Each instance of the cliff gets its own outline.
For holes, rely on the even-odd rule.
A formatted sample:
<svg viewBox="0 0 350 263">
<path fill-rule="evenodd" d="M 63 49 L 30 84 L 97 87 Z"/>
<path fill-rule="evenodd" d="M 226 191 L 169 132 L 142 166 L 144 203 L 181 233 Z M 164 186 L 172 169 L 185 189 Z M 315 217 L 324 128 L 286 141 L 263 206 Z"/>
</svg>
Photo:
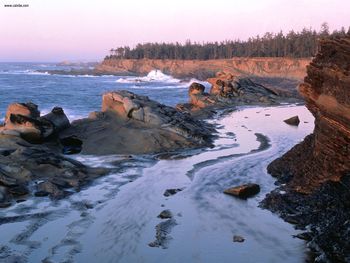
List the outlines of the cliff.
<svg viewBox="0 0 350 263">
<path fill-rule="evenodd" d="M 283 218 L 296 224 L 302 228 L 309 225 L 307 236 L 310 247 L 321 255 L 317 258 L 323 262 L 327 260 L 338 262 L 350 262 L 350 238 L 348 234 L 350 230 L 350 224 L 348 220 L 350 216 L 350 179 L 350 70 L 350 36 L 340 38 L 325 39 L 320 41 L 320 51 L 307 68 L 307 75 L 299 88 L 300 94 L 304 97 L 307 107 L 315 118 L 315 125 L 314 132 L 284 155 L 271 163 L 268 167 L 268 172 L 278 178 L 278 182 L 286 184 L 272 193 L 264 200 L 263 206 L 280 213 Z M 284 194 L 280 194 L 282 189 Z"/>
<path fill-rule="evenodd" d="M 139 74 L 146 74 L 152 70 L 158 69 L 167 74 L 180 78 L 195 78 L 205 80 L 206 78 L 214 76 L 216 72 L 221 71 L 229 72 L 238 77 L 250 76 L 267 77 L 278 77 L 296 79 L 301 79 L 304 77 L 307 65 L 311 59 L 278 58 L 234 58 L 232 59 L 204 60 L 160 60 L 142 59 L 138 60 L 132 59 L 106 59 L 95 67 L 95 74 L 118 74 L 122 75 Z"/>
<path fill-rule="evenodd" d="M 340 177 L 347 171 L 350 171 L 350 38 L 340 39 L 324 40 L 320 42 L 321 50 L 307 68 L 307 75 L 304 81 L 299 87 L 300 94 L 304 97 L 307 107 L 315 117 L 315 128 L 313 134 L 306 138 L 304 142 L 294 148 L 281 158 L 271 163 L 268 169 L 273 174 L 293 173 L 293 177 L 290 183 L 296 190 L 308 193 L 327 180 L 339 181 Z M 296 159 L 301 159 L 299 164 Z M 304 153 L 299 156 L 298 153 Z"/>
</svg>

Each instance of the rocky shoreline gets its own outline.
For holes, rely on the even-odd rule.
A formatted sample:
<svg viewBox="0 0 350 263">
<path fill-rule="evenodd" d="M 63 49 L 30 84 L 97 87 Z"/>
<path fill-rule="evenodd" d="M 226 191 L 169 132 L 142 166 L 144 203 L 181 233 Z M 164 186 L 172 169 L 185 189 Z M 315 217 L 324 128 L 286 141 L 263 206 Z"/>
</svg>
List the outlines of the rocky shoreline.
<svg viewBox="0 0 350 263">
<path fill-rule="evenodd" d="M 299 98 L 291 96 L 288 90 L 268 88 L 249 79 L 240 79 L 227 72 L 219 72 L 215 77 L 207 80 L 213 85 L 209 93 L 204 93 L 204 86 L 198 83 L 192 83 L 189 89 L 189 103 L 179 105 L 175 108 L 163 105 L 144 96 L 137 95 L 128 91 L 109 92 L 103 93 L 101 111 L 92 113 L 86 118 L 74 121 L 70 123 L 62 108 L 56 107 L 48 114 L 41 116 L 37 105 L 30 103 L 14 103 L 9 106 L 5 118 L 5 122 L 0 128 L 0 175 L 1 193 L 0 206 L 9 206 L 13 200 L 19 200 L 27 195 L 45 196 L 49 195 L 53 198 L 61 198 L 73 191 L 77 191 L 83 185 L 92 179 L 108 173 L 108 169 L 92 169 L 63 155 L 79 153 L 94 155 L 123 154 L 157 154 L 162 158 L 169 157 L 175 152 L 208 147 L 212 147 L 216 132 L 215 127 L 204 120 L 213 116 L 219 112 L 233 110 L 239 105 L 277 105 L 283 102 L 299 102 Z"/>
<path fill-rule="evenodd" d="M 349 97 L 350 77 L 350 37 L 326 39 L 320 42 L 320 51 L 308 67 L 304 83 L 299 86 L 299 91 L 305 99 L 307 108 L 315 117 L 315 127 L 314 132 L 284 155 L 271 163 L 267 168 L 269 173 L 278 179 L 279 188 L 269 194 L 261 205 L 279 214 L 285 221 L 289 221 L 307 232 L 298 236 L 308 241 L 308 246 L 316 255 L 315 262 L 350 262 L 350 223 L 349 219 L 350 203 L 350 185 L 349 181 L 350 175 L 350 101 Z"/>
<path fill-rule="evenodd" d="M 174 108 L 163 105 L 144 96 L 137 95 L 128 91 L 108 92 L 103 94 L 101 111 L 92 113 L 86 118 L 70 123 L 62 108 L 56 107 L 48 114 L 41 116 L 37 105 L 30 103 L 13 103 L 8 108 L 4 124 L 0 126 L 0 207 L 7 207 L 16 202 L 20 202 L 29 196 L 49 196 L 53 198 L 62 198 L 76 191 L 95 178 L 108 174 L 110 169 L 102 168 L 91 168 L 64 155 L 77 153 L 97 155 L 118 154 L 159 154 L 165 157 L 173 151 L 181 151 L 198 148 L 211 147 L 215 136 L 215 127 L 204 120 L 213 116 L 219 111 L 227 109 L 232 110 L 239 105 L 258 105 L 269 106 L 284 103 L 300 103 L 300 97 L 290 90 L 279 89 L 274 86 L 260 84 L 255 78 L 239 77 L 228 71 L 221 71 L 207 81 L 212 85 L 209 93 L 205 93 L 205 87 L 199 83 L 192 83 L 188 91 L 189 103 L 179 104 Z M 296 237 L 307 240 L 309 248 L 315 253 L 315 262 L 346 262 L 350 260 L 349 220 L 350 166 L 349 152 L 350 138 L 350 105 L 348 88 L 350 84 L 350 37 L 322 40 L 320 51 L 307 69 L 308 75 L 298 89 L 306 101 L 306 105 L 315 117 L 315 128 L 314 133 L 306 137 L 303 142 L 295 146 L 291 150 L 268 166 L 268 172 L 277 178 L 278 188 L 266 196 L 260 205 L 278 214 L 287 221 L 306 231 Z M 161 246 L 162 234 L 157 234 L 156 239 L 152 244 Z"/>
</svg>

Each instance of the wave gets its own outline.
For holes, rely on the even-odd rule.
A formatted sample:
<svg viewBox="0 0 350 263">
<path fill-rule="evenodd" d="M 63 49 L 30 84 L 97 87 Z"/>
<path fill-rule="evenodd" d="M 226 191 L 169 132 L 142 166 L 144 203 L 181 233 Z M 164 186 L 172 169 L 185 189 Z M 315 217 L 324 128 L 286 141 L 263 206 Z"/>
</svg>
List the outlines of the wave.
<svg viewBox="0 0 350 263">
<path fill-rule="evenodd" d="M 50 75 L 49 72 L 45 71 L 46 72 L 41 72 L 34 70 L 12 70 L 14 71 L 8 70 L 2 70 L 4 71 L 0 71 L 0 74 L 4 74 L 19 75 L 23 74 L 26 75 Z"/>
<path fill-rule="evenodd" d="M 148 76 L 140 77 L 126 77 L 116 80 L 116 82 L 121 83 L 131 83 L 154 82 L 158 82 L 175 83 L 179 83 L 182 81 L 180 80 L 172 77 L 172 76 L 164 74 L 162 71 L 158 70 L 152 70 L 146 75 Z"/>
</svg>

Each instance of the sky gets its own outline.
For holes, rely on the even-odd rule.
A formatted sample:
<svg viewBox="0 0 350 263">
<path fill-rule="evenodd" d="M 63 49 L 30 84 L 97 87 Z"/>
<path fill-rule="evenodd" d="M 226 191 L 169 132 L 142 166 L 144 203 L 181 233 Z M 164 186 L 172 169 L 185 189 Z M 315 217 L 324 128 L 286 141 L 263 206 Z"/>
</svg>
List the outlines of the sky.
<svg viewBox="0 0 350 263">
<path fill-rule="evenodd" d="M 195 41 L 221 41 L 227 39 L 246 39 L 251 36 L 262 35 L 266 32 L 287 32 L 292 29 L 297 31 L 305 27 L 319 30 L 322 22 L 328 22 L 330 29 L 340 29 L 342 25 L 347 29 L 350 25 L 350 0 L 217 0 L 213 1 L 205 0 L 128 0 L 124 1 L 116 0 L 0 0 L 0 62 L 36 61 L 55 62 L 66 60 L 73 61 L 101 61 L 111 48 L 127 45 L 133 46 L 138 43 L 151 42 L 184 42 L 188 39 Z M 4 7 L 8 4 L 28 4 L 28 7 Z"/>
</svg>

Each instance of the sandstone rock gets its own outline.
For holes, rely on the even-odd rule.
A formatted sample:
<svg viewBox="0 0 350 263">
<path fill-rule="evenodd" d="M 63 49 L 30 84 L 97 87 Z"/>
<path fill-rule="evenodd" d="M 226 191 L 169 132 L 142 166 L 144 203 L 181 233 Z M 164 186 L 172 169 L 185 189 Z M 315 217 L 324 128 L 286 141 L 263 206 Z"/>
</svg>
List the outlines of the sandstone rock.
<svg viewBox="0 0 350 263">
<path fill-rule="evenodd" d="M 201 95 L 203 94 L 205 90 L 205 86 L 199 83 L 195 82 L 194 82 L 190 85 L 189 90 L 189 95 L 199 95 L 197 94 Z"/>
<path fill-rule="evenodd" d="M 195 78 L 200 80 L 204 80 L 214 75 L 219 69 L 223 69 L 227 74 L 231 74 L 237 77 L 252 76 L 281 78 L 285 78 L 301 80 L 304 76 L 306 71 L 306 65 L 310 62 L 309 58 L 305 59 L 289 58 L 245 58 L 241 58 L 206 60 L 174 60 L 152 59 L 110 59 L 106 58 L 103 62 L 96 66 L 94 70 L 94 74 L 112 74 L 123 75 L 138 74 L 147 74 L 151 71 L 157 69 L 167 73 L 177 78 Z M 217 76 L 221 76 L 220 72 Z"/>
<path fill-rule="evenodd" d="M 189 96 L 190 98 L 189 103 L 181 104 L 176 105 L 177 109 L 183 112 L 189 113 L 193 116 L 199 116 L 204 118 L 212 116 L 215 112 L 216 109 L 223 109 L 240 105 L 266 105 L 279 104 L 282 102 L 287 102 L 294 103 L 299 101 L 296 95 L 287 91 L 281 91 L 277 92 L 275 88 L 267 87 L 253 81 L 249 78 L 236 78 L 231 73 L 219 72 L 216 77 L 207 79 L 207 80 L 212 86 L 209 94 L 204 92 L 204 86 L 202 87 L 197 83 L 192 83 L 189 89 Z"/>
<path fill-rule="evenodd" d="M 308 193 L 317 188 L 323 183 L 328 180 L 337 181 L 346 172 L 350 170 L 350 99 L 348 86 L 350 86 L 350 57 L 349 53 L 350 47 L 350 37 L 340 39 L 336 38 L 329 40 L 322 40 L 320 43 L 320 51 L 307 68 L 308 75 L 305 78 L 305 82 L 299 86 L 299 91 L 305 99 L 307 107 L 315 117 L 315 128 L 313 134 L 309 136 L 300 144 L 293 148 L 283 156 L 271 163 L 268 167 L 268 171 L 272 174 L 278 176 L 285 174 L 292 174 L 293 176 L 288 185 L 298 187 L 298 191 Z"/>
<path fill-rule="evenodd" d="M 74 136 L 82 141 L 82 152 L 88 154 L 115 154 L 158 153 L 164 151 L 210 145 L 213 129 L 211 126 L 202 121 L 196 120 L 187 114 L 179 111 L 169 106 L 163 105 L 144 96 L 137 95 L 128 91 L 119 91 L 115 92 L 107 92 L 103 97 L 102 114 L 95 113 L 88 119 L 79 120 L 72 123 L 72 127 L 66 130 L 61 134 L 61 138 L 65 137 Z"/>
<path fill-rule="evenodd" d="M 10 118 L 12 114 L 16 115 L 20 115 L 35 119 L 40 117 L 40 111 L 38 110 L 38 106 L 35 104 L 30 102 L 28 103 L 14 103 L 9 105 L 6 113 L 5 120 L 5 124 L 9 122 L 10 122 Z"/>
<path fill-rule="evenodd" d="M 297 126 L 299 125 L 300 121 L 298 116 L 294 116 L 290 118 L 289 118 L 283 121 L 286 123 L 290 125 Z"/>
<path fill-rule="evenodd" d="M 224 193 L 227 194 L 238 197 L 243 199 L 248 198 L 255 195 L 260 192 L 260 186 L 257 184 L 249 183 L 251 184 L 246 184 L 239 186 L 234 187 L 224 190 Z"/>
<path fill-rule="evenodd" d="M 284 155 L 270 163 L 267 169 L 269 173 L 277 178 L 278 182 L 284 184 L 283 188 L 268 194 L 262 205 L 278 213 L 287 221 L 292 220 L 300 228 L 309 227 L 311 237 L 308 246 L 325 261 L 345 262 L 349 260 L 350 242 L 349 231 L 350 227 L 349 216 L 350 207 L 349 198 L 350 176 L 350 77 L 350 36 L 320 40 L 319 52 L 307 68 L 307 75 L 298 90 L 305 99 L 306 106 L 315 117 L 315 127 L 313 133 L 305 137 L 304 141 L 296 145 Z M 282 189 L 285 194 L 280 194 Z"/>
<path fill-rule="evenodd" d="M 40 117 L 40 113 L 38 110 L 38 106 L 32 103 L 14 103 L 9 106 L 6 114 L 5 121 L 5 125 L 0 128 L 0 134 L 6 135 L 19 136 L 23 138 L 27 141 L 33 143 L 40 143 L 55 133 L 57 133 L 69 127 L 69 121 L 62 109 L 57 107 L 52 110 L 52 112 L 44 116 Z"/>
</svg>

